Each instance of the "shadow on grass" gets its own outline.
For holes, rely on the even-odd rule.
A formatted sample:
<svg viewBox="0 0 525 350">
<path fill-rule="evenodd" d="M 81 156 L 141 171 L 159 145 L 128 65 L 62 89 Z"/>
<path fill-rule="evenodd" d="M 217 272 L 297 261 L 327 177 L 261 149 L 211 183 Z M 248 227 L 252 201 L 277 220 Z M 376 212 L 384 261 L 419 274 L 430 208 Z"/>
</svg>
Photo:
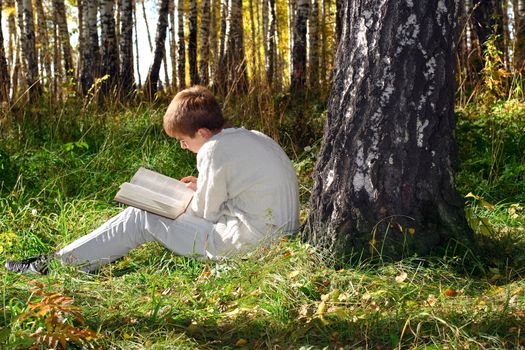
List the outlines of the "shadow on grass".
<svg viewBox="0 0 525 350">
<path fill-rule="evenodd" d="M 481 347 L 518 348 L 525 345 L 525 339 L 519 335 L 523 330 L 523 314 L 495 313 L 476 322 L 468 322 L 470 315 L 453 312 L 447 315 L 415 314 L 407 319 L 395 315 L 373 316 L 368 319 L 354 321 L 331 319 L 296 319 L 287 323 L 278 323 L 267 318 L 243 317 L 227 321 L 211 318 L 200 324 L 194 323 L 188 318 L 173 316 L 153 320 L 149 318 L 141 318 L 134 320 L 134 324 L 129 326 L 143 337 L 159 339 L 158 335 L 160 331 L 168 338 L 184 338 L 189 343 L 193 343 L 200 349 L 222 349 L 235 348 L 258 349 L 296 349 L 303 346 L 307 349 L 327 348 L 332 349 L 354 349 L 364 348 L 383 349 L 423 347 L 431 345 L 440 346 L 464 346 L 472 345 Z M 121 326 L 130 320 L 126 318 L 116 318 L 104 326 L 103 333 L 110 333 L 119 338 L 130 329 Z"/>
</svg>

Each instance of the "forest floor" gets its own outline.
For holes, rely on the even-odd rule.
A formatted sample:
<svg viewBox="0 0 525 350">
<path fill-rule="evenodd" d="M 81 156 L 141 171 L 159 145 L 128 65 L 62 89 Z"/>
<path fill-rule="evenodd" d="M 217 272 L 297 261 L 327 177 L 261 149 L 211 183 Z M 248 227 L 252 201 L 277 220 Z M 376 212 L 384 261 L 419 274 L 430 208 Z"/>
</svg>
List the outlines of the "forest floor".
<svg viewBox="0 0 525 350">
<path fill-rule="evenodd" d="M 411 256 L 396 262 L 356 260 L 339 265 L 322 256 L 312 247 L 295 239 L 284 240 L 269 248 L 262 248 L 247 257 L 216 262 L 206 262 L 175 256 L 158 244 L 150 243 L 133 251 L 131 255 L 90 275 L 55 263 L 48 276 L 18 275 L 1 270 L 0 349 L 30 348 L 161 349 L 444 349 L 490 349 L 525 348 L 525 214 L 525 106 L 517 101 L 505 101 L 482 111 L 476 109 L 458 110 L 457 138 L 460 154 L 458 189 L 465 198 L 467 218 L 476 234 L 478 245 L 476 252 L 450 244 L 442 255 L 429 257 Z M 126 112 L 94 112 L 87 117 L 78 117 L 74 110 L 56 111 L 54 122 L 42 120 L 12 123 L 0 139 L 0 262 L 50 252 L 85 234 L 121 210 L 112 200 L 119 185 L 130 178 L 139 166 L 146 166 L 176 178 L 195 173 L 195 161 L 192 155 L 179 149 L 175 140 L 167 138 L 160 127 L 161 110 L 141 106 Z M 296 147 L 287 146 L 301 179 L 302 216 L 306 216 L 311 174 L 319 145 L 318 134 Z M 285 129 L 276 136 L 283 140 L 294 139 Z"/>
</svg>

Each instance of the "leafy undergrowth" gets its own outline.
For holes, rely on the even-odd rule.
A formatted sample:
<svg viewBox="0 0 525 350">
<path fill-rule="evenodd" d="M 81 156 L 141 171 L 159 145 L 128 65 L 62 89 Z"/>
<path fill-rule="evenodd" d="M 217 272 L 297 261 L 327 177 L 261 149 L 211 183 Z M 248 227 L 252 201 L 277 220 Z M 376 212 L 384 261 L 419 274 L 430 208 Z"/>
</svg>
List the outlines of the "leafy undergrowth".
<svg viewBox="0 0 525 350">
<path fill-rule="evenodd" d="M 295 240 L 285 240 L 269 248 L 261 248 L 249 258 L 226 260 L 218 263 L 202 262 L 174 256 L 159 245 L 151 243 L 133 252 L 131 256 L 94 274 L 86 274 L 56 265 L 50 276 L 37 278 L 46 295 L 60 296 L 72 302 L 68 306 L 82 322 L 67 321 L 83 338 L 84 346 L 105 349 L 214 349 L 243 348 L 247 349 L 394 348 L 516 348 L 525 345 L 522 334 L 525 315 L 525 281 L 518 280 L 495 284 L 490 274 L 474 277 L 458 272 L 454 262 L 443 259 L 430 260 L 413 258 L 390 264 L 361 263 L 337 269 L 332 268 L 310 247 Z M 27 315 L 30 309 L 34 310 L 34 277 L 5 274 L 3 278 L 2 298 L 4 306 L 1 339 L 7 348 L 35 334 L 35 327 L 28 321 L 43 322 L 36 315 Z"/>
</svg>

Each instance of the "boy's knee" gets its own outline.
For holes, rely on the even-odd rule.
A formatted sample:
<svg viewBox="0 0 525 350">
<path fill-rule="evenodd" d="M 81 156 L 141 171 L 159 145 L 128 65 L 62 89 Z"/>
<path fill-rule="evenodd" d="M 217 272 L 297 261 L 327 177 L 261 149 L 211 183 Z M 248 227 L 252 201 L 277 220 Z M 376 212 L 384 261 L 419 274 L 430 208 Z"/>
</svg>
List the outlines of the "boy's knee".
<svg viewBox="0 0 525 350">
<path fill-rule="evenodd" d="M 132 220 L 143 219 L 147 212 L 141 209 L 129 206 L 123 211 L 121 215 L 125 216 L 125 217 L 130 219 Z"/>
</svg>

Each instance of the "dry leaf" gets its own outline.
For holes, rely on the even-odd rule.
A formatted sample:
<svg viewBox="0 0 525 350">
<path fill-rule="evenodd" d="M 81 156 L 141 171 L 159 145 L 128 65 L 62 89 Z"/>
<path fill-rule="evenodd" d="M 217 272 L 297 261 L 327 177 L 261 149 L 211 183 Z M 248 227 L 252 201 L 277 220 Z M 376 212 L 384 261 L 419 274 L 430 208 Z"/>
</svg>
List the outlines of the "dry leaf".
<svg viewBox="0 0 525 350">
<path fill-rule="evenodd" d="M 239 347 L 244 346 L 249 342 L 246 339 L 242 338 L 238 340 L 235 345 Z"/>
<path fill-rule="evenodd" d="M 432 307 L 437 303 L 437 299 L 435 295 L 433 294 L 429 294 L 429 296 L 427 298 L 426 302 L 428 305 Z"/>
<path fill-rule="evenodd" d="M 395 280 L 397 283 L 401 283 L 405 281 L 406 280 L 408 276 L 406 272 L 403 271 L 399 273 L 395 278 Z"/>
</svg>

